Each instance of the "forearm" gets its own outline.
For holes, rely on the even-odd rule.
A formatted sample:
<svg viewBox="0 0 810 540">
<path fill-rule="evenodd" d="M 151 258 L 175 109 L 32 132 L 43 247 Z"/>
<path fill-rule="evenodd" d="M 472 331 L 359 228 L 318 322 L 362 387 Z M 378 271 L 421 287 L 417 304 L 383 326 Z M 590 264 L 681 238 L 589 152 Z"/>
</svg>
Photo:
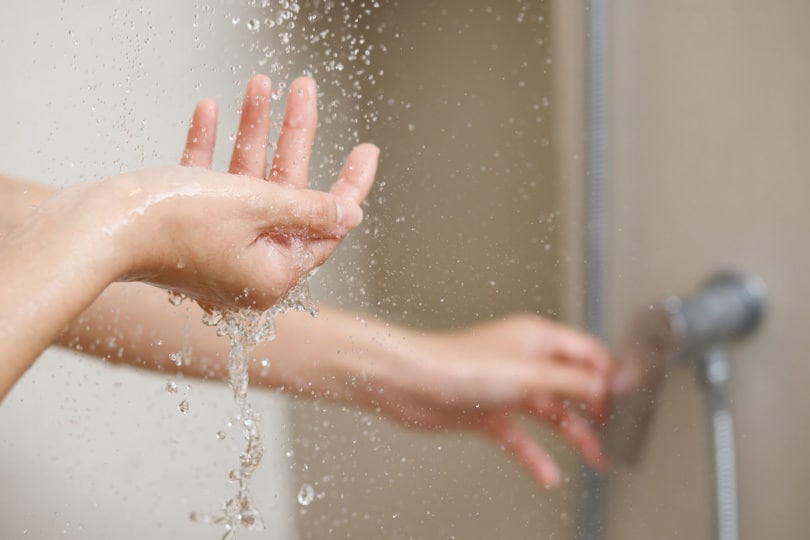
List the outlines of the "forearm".
<svg viewBox="0 0 810 540">
<path fill-rule="evenodd" d="M 402 328 L 364 319 L 329 307 L 323 307 L 317 319 L 305 313 L 287 313 L 276 318 L 277 332 L 273 341 L 260 344 L 253 353 L 250 368 L 251 383 L 265 387 L 282 389 L 289 393 L 368 405 L 382 387 L 394 392 L 394 386 L 406 386 L 416 374 L 414 347 L 419 343 L 418 334 Z M 214 328 L 202 324 L 202 310 L 193 302 L 188 301 L 178 306 L 170 305 L 166 291 L 142 283 L 112 284 L 90 307 L 68 326 L 59 339 L 59 344 L 117 363 L 131 365 L 152 370 L 209 379 L 224 379 L 227 374 L 228 339 L 217 336 Z"/>
<path fill-rule="evenodd" d="M 65 224 L 59 211 L 51 213 L 49 207 L 40 212 L 34 212 L 20 226 L 13 229 L 0 243 L 0 281 L 3 285 L 3 292 L 0 298 L 0 335 L 4 344 L 0 357 L 0 398 L 2 398 L 45 348 L 55 340 L 64 326 L 85 309 L 117 275 L 116 256 L 111 244 L 102 234 L 87 227 L 88 222 L 80 217 Z"/>
<path fill-rule="evenodd" d="M 31 213 L 33 209 L 51 194 L 52 190 L 42 185 L 20 181 L 0 174 L 0 237 L 5 235 Z"/>
<path fill-rule="evenodd" d="M 262 344 L 254 351 L 254 360 L 268 358 L 270 366 L 264 366 L 258 361 L 251 362 L 251 380 L 261 386 L 345 401 L 373 400 L 374 389 L 406 384 L 416 371 L 412 361 L 416 333 L 373 320 L 365 320 L 329 307 L 322 307 L 320 316 L 314 319 L 305 313 L 290 313 L 277 317 L 278 332 L 275 341 Z M 202 310 L 192 301 L 177 307 L 170 305 L 165 290 L 139 283 L 115 283 L 108 286 L 90 306 L 87 302 L 66 303 L 60 299 L 55 305 L 66 308 L 55 336 L 52 328 L 35 343 L 24 339 L 35 350 L 42 350 L 56 340 L 60 345 L 117 363 L 170 373 L 180 372 L 196 378 L 223 379 L 227 376 L 228 341 L 216 335 L 215 329 L 201 324 Z M 15 227 L 54 191 L 49 188 L 0 176 L 0 232 Z M 75 295 L 80 291 L 65 284 L 68 294 Z M 57 279 L 47 283 L 63 283 Z M 37 329 L 45 329 L 38 321 Z"/>
<path fill-rule="evenodd" d="M 392 399 L 404 392 L 413 392 L 425 382 L 420 378 L 427 372 L 424 365 L 427 355 L 422 354 L 423 336 L 415 331 L 378 320 L 344 312 L 324 306 L 315 320 L 305 313 L 291 313 L 278 318 L 276 342 L 257 352 L 275 360 L 272 377 L 292 391 L 309 397 L 325 397 L 331 400 L 365 406 L 378 406 L 383 399 Z M 257 381 L 263 379 L 260 372 Z"/>
</svg>

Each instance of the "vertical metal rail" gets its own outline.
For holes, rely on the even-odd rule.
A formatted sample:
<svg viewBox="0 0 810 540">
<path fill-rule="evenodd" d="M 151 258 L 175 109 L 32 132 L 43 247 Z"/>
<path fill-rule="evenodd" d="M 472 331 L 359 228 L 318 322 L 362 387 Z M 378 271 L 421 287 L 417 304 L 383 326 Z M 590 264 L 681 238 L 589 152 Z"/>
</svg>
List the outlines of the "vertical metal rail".
<svg viewBox="0 0 810 540">
<path fill-rule="evenodd" d="M 587 157 L 585 187 L 586 231 L 584 320 L 588 331 L 602 338 L 606 337 L 605 313 L 608 254 L 608 162 L 609 153 L 608 106 L 608 0 L 588 0 L 587 29 Z M 595 471 L 587 470 L 582 477 L 583 484 L 580 523 L 577 536 L 578 540 L 597 540 L 602 537 L 604 505 L 604 481 Z"/>
</svg>

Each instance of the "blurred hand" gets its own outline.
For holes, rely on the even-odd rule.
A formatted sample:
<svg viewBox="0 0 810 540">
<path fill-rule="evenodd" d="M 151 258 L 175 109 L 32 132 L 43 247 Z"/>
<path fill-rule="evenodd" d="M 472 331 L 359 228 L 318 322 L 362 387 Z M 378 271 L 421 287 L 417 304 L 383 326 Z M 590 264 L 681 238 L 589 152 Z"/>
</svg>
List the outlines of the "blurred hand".
<svg viewBox="0 0 810 540">
<path fill-rule="evenodd" d="M 606 412 L 611 365 L 608 353 L 595 339 L 570 328 L 535 316 L 518 315 L 455 332 L 424 334 L 409 354 L 414 355 L 414 372 L 401 375 L 373 400 L 388 416 L 406 425 L 428 430 L 460 429 L 477 431 L 489 437 L 515 457 L 539 483 L 551 486 L 560 483 L 560 472 L 554 461 L 520 421 L 523 416 L 549 425 L 593 467 L 602 469 L 606 464 L 599 438 L 590 421 L 601 422 Z"/>
</svg>

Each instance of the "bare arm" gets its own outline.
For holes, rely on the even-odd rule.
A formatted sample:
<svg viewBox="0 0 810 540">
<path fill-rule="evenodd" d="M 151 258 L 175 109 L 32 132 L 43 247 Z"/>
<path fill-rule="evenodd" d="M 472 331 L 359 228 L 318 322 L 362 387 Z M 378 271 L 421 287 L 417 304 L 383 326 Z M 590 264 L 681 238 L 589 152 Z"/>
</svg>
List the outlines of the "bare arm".
<svg viewBox="0 0 810 540">
<path fill-rule="evenodd" d="M 0 399 L 39 355 L 56 340 L 64 326 L 72 321 L 114 281 L 143 281 L 184 292 L 204 304 L 225 308 L 251 307 L 266 310 L 305 274 L 324 262 L 346 232 L 360 222 L 362 213 L 356 203 L 335 195 L 306 190 L 292 190 L 246 177 L 195 168 L 172 167 L 145 171 L 82 184 L 54 192 L 27 214 L 0 242 L 0 329 L 5 345 L 0 354 Z M 10 217 L 18 210 L 24 214 L 28 201 L 27 186 L 19 184 L 18 206 L 7 213 Z M 5 191 L 14 190 L 13 184 L 5 183 Z"/>
<path fill-rule="evenodd" d="M 541 484 L 556 484 L 561 476 L 553 460 L 518 422 L 524 416 L 549 424 L 594 466 L 604 465 L 600 444 L 588 421 L 580 415 L 579 403 L 585 403 L 587 414 L 598 420 L 604 412 L 610 362 L 606 351 L 589 336 L 534 316 L 520 315 L 454 332 L 422 333 L 324 306 L 317 320 L 303 313 L 290 313 L 277 318 L 277 340 L 258 346 L 249 370 L 252 383 L 310 397 L 322 397 L 374 410 L 408 426 L 436 430 L 470 430 L 489 437 L 513 454 Z M 228 343 L 200 322 L 202 311 L 190 301 L 176 308 L 169 303 L 165 291 L 141 284 L 113 284 L 61 335 L 61 344 L 119 363 L 203 378 L 224 378 Z M 314 84 L 302 78 L 292 85 L 284 127 L 269 175 L 271 180 L 299 187 L 306 185 L 307 162 L 315 127 Z M 231 170 L 260 176 L 265 167 L 264 156 L 269 121 L 268 108 L 269 81 L 258 77 L 249 84 Z M 183 159 L 183 164 L 209 166 L 216 118 L 205 100 L 196 110 Z M 169 356 L 190 347 L 192 360 L 179 366 Z M 344 195 L 365 197 L 357 182 L 344 182 Z M 342 176 L 364 169 L 347 166 Z M 269 358 L 269 368 L 255 360 Z"/>
<path fill-rule="evenodd" d="M 13 229 L 0 244 L 0 282 L 4 285 L 0 299 L 0 327 L 4 345 L 0 358 L 0 399 L 39 355 L 55 339 L 63 325 L 81 313 L 105 287 L 123 273 L 124 268 L 116 254 L 116 239 L 93 231 L 80 219 L 70 219 L 70 211 L 85 212 L 91 210 L 76 202 L 75 191 L 40 206 L 40 210 L 29 214 L 23 224 Z"/>
<path fill-rule="evenodd" d="M 422 333 L 324 306 L 316 319 L 305 313 L 290 313 L 277 317 L 276 340 L 258 345 L 249 369 L 251 383 L 308 398 L 324 398 L 376 411 L 406 426 L 429 430 L 469 430 L 487 435 L 513 454 L 542 485 L 555 485 L 561 476 L 553 460 L 518 421 L 525 416 L 550 425 L 594 467 L 605 466 L 600 443 L 588 421 L 580 415 L 578 403 L 586 404 L 586 413 L 598 422 L 604 414 L 610 363 L 607 353 L 595 340 L 578 332 L 534 316 L 520 315 L 454 332 Z M 225 379 L 229 342 L 201 323 L 202 310 L 192 302 L 172 307 L 165 291 L 140 284 L 114 284 L 66 330 L 60 343 L 95 356 L 148 369 L 209 379 Z M 190 361 L 175 363 L 176 353 L 190 348 Z"/>
<path fill-rule="evenodd" d="M 23 221 L 33 210 L 38 205 L 51 194 L 52 190 L 39 184 L 26 182 L 6 176 L 0 175 L 0 238 L 6 235 L 8 231 Z"/>
</svg>

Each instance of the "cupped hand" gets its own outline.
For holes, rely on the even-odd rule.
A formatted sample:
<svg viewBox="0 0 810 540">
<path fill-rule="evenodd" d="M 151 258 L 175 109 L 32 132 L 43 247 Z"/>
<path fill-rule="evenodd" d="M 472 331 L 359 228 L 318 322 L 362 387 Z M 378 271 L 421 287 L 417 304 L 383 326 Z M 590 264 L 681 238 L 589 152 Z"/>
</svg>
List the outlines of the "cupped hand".
<svg viewBox="0 0 810 540">
<path fill-rule="evenodd" d="M 229 173 L 265 179 L 274 184 L 299 189 L 307 188 L 310 159 L 317 128 L 317 100 L 315 83 L 310 77 L 297 78 L 291 85 L 273 160 L 269 168 L 266 160 L 270 123 L 270 104 L 271 80 L 263 75 L 256 75 L 248 82 L 242 107 L 240 121 L 229 168 Z M 364 201 L 373 183 L 379 154 L 376 146 L 366 143 L 357 146 L 350 152 L 337 179 L 330 188 L 330 194 L 358 205 Z M 211 165 L 216 134 L 217 111 L 215 102 L 206 99 L 199 102 L 194 113 L 181 163 L 186 166 L 207 167 Z"/>
<path fill-rule="evenodd" d="M 325 193 L 308 190 L 295 190 L 262 182 L 243 176 L 220 173 L 200 168 L 173 167 L 139 172 L 126 178 L 127 213 L 121 223 L 133 256 L 125 278 L 149 282 L 187 294 L 203 305 L 223 308 L 244 307 L 265 309 L 271 306 L 305 275 L 327 259 L 343 236 L 362 221 L 362 212 L 354 202 Z M 144 225 L 128 226 L 140 222 Z"/>
<path fill-rule="evenodd" d="M 309 78 L 298 78 L 291 86 L 283 122 L 271 168 L 267 170 L 266 156 L 270 126 L 270 100 L 271 82 L 266 76 L 257 75 L 248 82 L 229 170 L 231 174 L 269 180 L 265 184 L 284 189 L 290 197 L 316 192 L 307 191 L 309 165 L 317 124 L 315 83 Z M 338 178 L 331 187 L 329 195 L 336 199 L 343 233 L 359 223 L 359 205 L 363 202 L 373 183 L 379 151 L 373 144 L 361 144 L 350 153 Z M 323 263 L 339 244 L 342 235 L 291 236 L 275 234 L 264 237 L 279 248 L 284 247 L 292 268 L 299 269 L 286 275 L 290 278 L 300 277 L 307 271 Z M 204 99 L 196 106 L 189 130 L 181 164 L 188 167 L 210 167 L 216 138 L 217 106 L 213 100 Z M 314 229 L 323 228 L 316 218 L 312 223 Z M 319 212 L 315 204 L 310 215 Z M 294 279 L 283 283 L 291 285 L 295 283 Z"/>
<path fill-rule="evenodd" d="M 551 427 L 593 467 L 602 468 L 607 464 L 594 424 L 603 421 L 607 408 L 608 382 L 611 376 L 611 361 L 605 349 L 593 338 L 570 328 L 535 316 L 516 315 L 497 321 L 476 325 L 460 331 L 422 334 L 411 353 L 418 357 L 411 374 L 400 374 L 375 401 L 387 415 L 404 424 L 428 430 L 464 429 L 477 431 L 489 437 L 515 457 L 540 484 L 552 486 L 560 483 L 560 471 L 555 462 L 522 422 L 521 418 L 536 420 Z"/>
<path fill-rule="evenodd" d="M 80 238 L 95 258 L 106 261 L 99 273 L 109 274 L 108 279 L 144 281 L 182 292 L 206 305 L 223 308 L 248 307 L 264 309 L 272 305 L 305 274 L 325 261 L 343 236 L 362 221 L 362 211 L 354 202 L 331 194 L 308 190 L 295 190 L 242 176 L 215 172 L 206 169 L 175 167 L 142 170 L 94 182 L 87 182 L 55 192 L 33 211 L 31 228 L 50 227 L 49 240 L 53 242 L 64 235 L 64 246 L 72 239 Z"/>
</svg>

